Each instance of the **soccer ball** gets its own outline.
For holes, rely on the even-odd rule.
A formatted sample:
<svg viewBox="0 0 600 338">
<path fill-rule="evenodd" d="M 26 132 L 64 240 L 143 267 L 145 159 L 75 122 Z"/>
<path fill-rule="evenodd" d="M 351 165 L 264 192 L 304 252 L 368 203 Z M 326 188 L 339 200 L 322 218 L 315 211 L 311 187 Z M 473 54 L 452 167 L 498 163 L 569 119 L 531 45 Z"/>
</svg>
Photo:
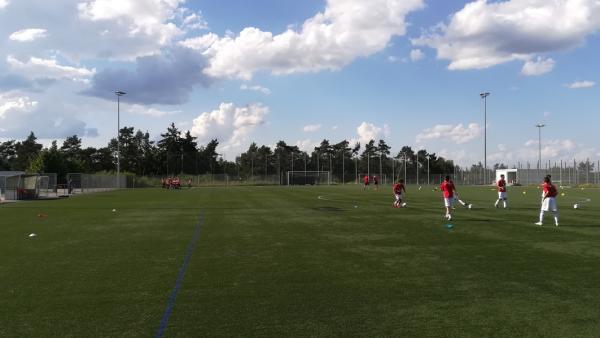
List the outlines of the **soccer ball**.
<svg viewBox="0 0 600 338">
<path fill-rule="evenodd" d="M 112 209 L 113 214 L 115 211 L 116 213 L 116 209 Z"/>
<path fill-rule="evenodd" d="M 402 207 L 406 207 L 407 205 L 407 203 L 402 203 L 401 205 Z"/>
<path fill-rule="evenodd" d="M 574 204 L 573 207 L 574 209 L 578 209 L 579 207 L 579 205 L 578 204 Z"/>
<path fill-rule="evenodd" d="M 472 209 L 473 205 L 472 204 L 468 204 L 468 209 Z"/>
</svg>

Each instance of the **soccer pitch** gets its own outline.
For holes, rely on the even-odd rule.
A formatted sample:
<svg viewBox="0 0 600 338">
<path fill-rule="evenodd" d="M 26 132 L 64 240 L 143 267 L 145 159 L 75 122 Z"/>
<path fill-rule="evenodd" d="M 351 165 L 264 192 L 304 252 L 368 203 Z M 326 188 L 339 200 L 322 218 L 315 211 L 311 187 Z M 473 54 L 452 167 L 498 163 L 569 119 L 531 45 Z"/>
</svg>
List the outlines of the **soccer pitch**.
<svg viewBox="0 0 600 338">
<path fill-rule="evenodd" d="M 451 229 L 446 229 L 440 192 L 408 186 L 406 210 L 392 208 L 393 196 L 389 187 L 364 192 L 358 185 L 314 187 L 230 187 L 185 189 L 178 191 L 154 189 L 98 193 L 54 201 L 12 203 L 0 206 L 0 336 L 156 336 L 163 328 L 165 336 L 189 337 L 200 336 L 451 336 L 470 337 L 493 336 L 597 336 L 600 331 L 600 201 L 600 190 L 565 189 L 558 199 L 562 226 L 555 228 L 549 215 L 543 228 L 535 225 L 539 213 L 540 191 L 535 188 L 509 188 L 510 210 L 492 208 L 497 194 L 490 187 L 458 187 L 461 197 L 475 206 L 470 210 L 457 206 Z M 574 202 L 592 199 L 579 210 L 573 210 Z"/>
</svg>

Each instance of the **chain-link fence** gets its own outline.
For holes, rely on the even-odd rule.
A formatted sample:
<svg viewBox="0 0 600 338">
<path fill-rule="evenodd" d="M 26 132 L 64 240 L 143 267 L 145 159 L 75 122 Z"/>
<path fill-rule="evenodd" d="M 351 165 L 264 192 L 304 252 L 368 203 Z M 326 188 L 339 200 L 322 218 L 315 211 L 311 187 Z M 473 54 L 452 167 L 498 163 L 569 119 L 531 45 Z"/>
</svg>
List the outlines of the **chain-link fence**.
<svg viewBox="0 0 600 338">
<path fill-rule="evenodd" d="M 35 199 L 56 197 L 56 194 L 50 184 L 50 174 L 15 174 L 13 175 L 6 175 L 0 176 L 0 193 L 4 199 L 8 201 L 21 200 L 30 200 Z"/>
<path fill-rule="evenodd" d="M 77 173 L 69 173 L 67 176 L 67 182 L 64 189 L 66 189 L 68 194 L 72 194 L 96 192 L 115 190 L 119 187 L 125 188 L 127 185 L 127 178 L 125 175 L 121 175 L 117 180 L 117 175 L 101 175 Z"/>
<path fill-rule="evenodd" d="M 257 175 L 246 177 L 224 174 L 207 174 L 203 175 L 182 175 L 175 177 L 145 176 L 135 176 L 131 175 L 127 176 L 126 188 L 142 188 L 161 187 L 165 188 L 174 187 L 182 187 L 180 188 L 207 186 L 219 186 L 242 185 L 278 185 L 282 184 L 283 179 L 276 175 Z M 177 186 L 172 182 L 178 178 L 180 183 Z M 171 180 L 171 184 L 168 184 L 169 180 Z"/>
</svg>

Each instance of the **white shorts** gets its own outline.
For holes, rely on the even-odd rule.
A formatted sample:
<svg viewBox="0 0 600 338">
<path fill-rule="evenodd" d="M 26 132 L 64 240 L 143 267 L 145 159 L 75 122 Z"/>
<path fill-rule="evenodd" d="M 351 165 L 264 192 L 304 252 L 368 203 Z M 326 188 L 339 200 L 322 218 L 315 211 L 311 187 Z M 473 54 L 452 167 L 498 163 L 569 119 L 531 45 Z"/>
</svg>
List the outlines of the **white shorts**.
<svg viewBox="0 0 600 338">
<path fill-rule="evenodd" d="M 501 199 L 506 199 L 507 197 L 507 196 L 506 192 L 498 192 L 498 198 Z"/>
<path fill-rule="evenodd" d="M 546 212 L 550 211 L 554 212 L 558 211 L 557 206 L 556 199 L 553 197 L 547 197 L 549 198 L 545 198 L 542 202 L 541 210 Z"/>
<path fill-rule="evenodd" d="M 452 207 L 454 203 L 454 201 L 456 197 L 451 197 L 453 198 L 444 198 L 444 201 L 445 207 Z"/>
<path fill-rule="evenodd" d="M 395 194 L 396 201 L 402 200 L 403 197 L 402 194 Z"/>
</svg>

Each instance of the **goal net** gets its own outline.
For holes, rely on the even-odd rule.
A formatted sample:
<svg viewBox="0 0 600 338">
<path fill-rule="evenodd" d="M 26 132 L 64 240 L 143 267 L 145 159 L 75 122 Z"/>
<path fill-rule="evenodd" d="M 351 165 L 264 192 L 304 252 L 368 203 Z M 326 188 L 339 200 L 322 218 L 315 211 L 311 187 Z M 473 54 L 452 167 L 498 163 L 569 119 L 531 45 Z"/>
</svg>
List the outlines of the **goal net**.
<svg viewBox="0 0 600 338">
<path fill-rule="evenodd" d="M 327 185 L 331 183 L 329 171 L 287 171 L 287 185 Z"/>
</svg>

